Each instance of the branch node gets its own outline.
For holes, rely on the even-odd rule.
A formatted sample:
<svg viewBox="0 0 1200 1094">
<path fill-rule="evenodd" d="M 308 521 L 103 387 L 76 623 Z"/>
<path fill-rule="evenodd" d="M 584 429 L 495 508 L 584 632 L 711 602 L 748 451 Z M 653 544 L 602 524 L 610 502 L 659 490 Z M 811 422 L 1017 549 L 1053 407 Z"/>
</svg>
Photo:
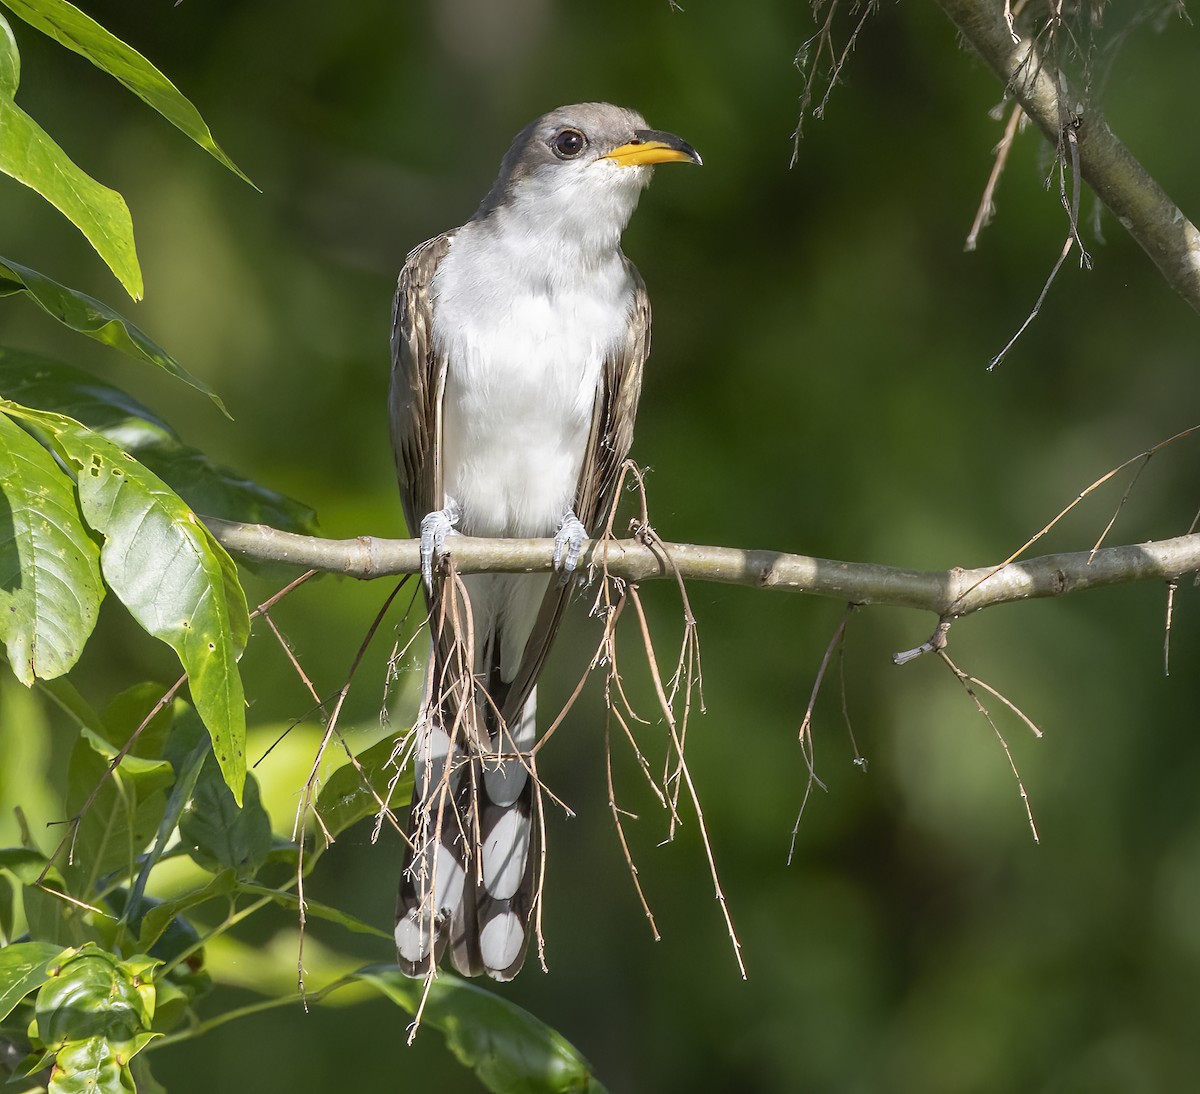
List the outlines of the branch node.
<svg viewBox="0 0 1200 1094">
<path fill-rule="evenodd" d="M 929 639 L 915 648 L 893 654 L 893 663 L 898 666 L 903 665 L 927 653 L 943 651 L 948 643 L 948 632 L 954 619 L 943 618 Z"/>
</svg>

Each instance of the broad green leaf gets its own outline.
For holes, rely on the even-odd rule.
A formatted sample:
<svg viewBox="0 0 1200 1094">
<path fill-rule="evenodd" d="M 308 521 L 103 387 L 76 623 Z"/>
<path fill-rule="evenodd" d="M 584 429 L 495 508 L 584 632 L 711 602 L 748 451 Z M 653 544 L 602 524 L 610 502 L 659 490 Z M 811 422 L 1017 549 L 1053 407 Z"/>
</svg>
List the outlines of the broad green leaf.
<svg viewBox="0 0 1200 1094">
<path fill-rule="evenodd" d="M 0 99 L 6 98 L 10 100 L 14 97 L 20 81 L 20 59 L 14 35 L 9 24 L 2 14 L 0 14 Z"/>
<path fill-rule="evenodd" d="M 65 0 L 3 0 L 4 4 L 22 19 L 111 75 L 246 182 L 251 182 L 217 145 L 209 128 L 197 110 L 159 70 L 137 51 L 117 38 L 94 20 Z"/>
<path fill-rule="evenodd" d="M 393 937 L 391 933 L 331 906 L 318 902 L 306 897 L 304 901 L 305 917 L 320 919 L 338 924 L 353 932 L 388 939 Z M 251 884 L 243 884 L 238 887 L 240 892 L 250 895 L 270 898 L 273 902 L 298 912 L 300 905 L 299 897 L 293 892 Z"/>
<path fill-rule="evenodd" d="M 185 369 L 138 328 L 105 304 L 86 294 L 69 288 L 29 268 L 7 259 L 0 259 L 0 296 L 23 291 L 48 314 L 73 330 L 104 343 L 133 358 L 151 363 L 208 396 L 227 417 L 228 412 L 220 398 L 204 383 Z"/>
<path fill-rule="evenodd" d="M 26 350 L 0 346 L 0 392 L 6 398 L 34 408 L 63 414 L 100 433 L 136 456 L 139 449 L 166 441 L 178 441 L 178 437 L 168 424 L 133 396 L 82 368 Z"/>
<path fill-rule="evenodd" d="M 188 853 L 198 865 L 214 874 L 226 868 L 233 868 L 239 877 L 251 878 L 263 864 L 272 847 L 272 836 L 269 817 L 260 803 L 257 781 L 252 774 L 246 774 L 244 797 L 239 810 L 227 785 L 210 760 L 203 765 L 190 802 L 179 823 L 180 840 Z"/>
<path fill-rule="evenodd" d="M 129 1061 L 157 1035 L 148 1032 L 155 1011 L 155 990 L 151 973 L 156 962 L 135 958 L 123 963 L 113 955 L 88 945 L 62 962 L 55 974 L 39 991 L 35 1006 L 36 1028 L 39 1039 L 56 1053 L 48 1092 L 59 1094 L 130 1094 L 134 1084 L 129 1071 Z"/>
<path fill-rule="evenodd" d="M 0 948 L 0 1022 L 6 1017 L 24 997 L 51 978 L 51 970 L 64 952 L 62 947 L 50 943 L 34 941 L 14 944 Z"/>
<path fill-rule="evenodd" d="M 46 199 L 80 230 L 134 300 L 140 300 L 143 294 L 143 280 L 135 249 L 132 220 L 124 199 L 118 192 L 99 183 L 76 165 L 59 145 L 11 99 L 0 94 L 0 171 L 29 187 Z"/>
<path fill-rule="evenodd" d="M 443 1031 L 449 1048 L 463 1065 L 472 1068 L 485 1087 L 496 1094 L 604 1094 L 604 1089 L 581 1054 L 562 1036 L 533 1015 L 506 1000 L 446 973 L 432 981 L 421 1022 Z M 405 1011 L 415 1015 L 425 988 L 424 982 L 406 977 L 395 965 L 375 965 L 358 970 L 352 977 L 373 985 Z"/>
<path fill-rule="evenodd" d="M 164 444 L 142 449 L 134 454 L 174 489 L 196 512 L 233 521 L 264 524 L 290 531 L 312 534 L 316 531 L 315 513 L 307 506 L 211 461 L 203 452 L 182 443 Z"/>
<path fill-rule="evenodd" d="M 146 759 L 130 754 L 125 755 L 109 776 L 108 771 L 117 755 L 117 748 L 93 732 L 83 729 L 72 753 L 68 769 L 66 816 L 80 818 L 73 840 L 73 864 L 63 870 L 75 896 L 90 902 L 99 880 L 111 871 L 133 872 L 136 860 L 152 839 L 166 805 L 165 788 L 173 781 L 173 772 L 167 761 Z"/>
<path fill-rule="evenodd" d="M 72 669 L 96 623 L 104 586 L 100 583 L 99 550 L 80 519 L 72 483 L 43 446 L 9 418 L 0 413 L 0 637 L 15 675 L 28 686 L 38 677 L 50 680 Z"/>
<path fill-rule="evenodd" d="M 413 779 L 411 768 L 400 774 L 391 760 L 395 742 L 389 737 L 364 750 L 356 758 L 363 771 L 348 763 L 338 768 L 325 781 L 317 798 L 317 810 L 326 829 L 334 838 L 359 820 L 379 813 L 380 801 L 388 802 L 390 806 L 407 804 L 411 797 Z M 395 783 L 389 801 L 389 784 L 395 779 Z"/>
<path fill-rule="evenodd" d="M 8 871 L 23 885 L 33 884 L 48 864 L 46 857 L 36 850 L 22 847 L 11 847 L 0 850 L 0 870 Z"/>
<path fill-rule="evenodd" d="M 0 394 L 25 405 L 64 414 L 101 433 L 151 469 L 198 513 L 249 523 L 261 523 L 300 533 L 315 533 L 315 515 L 309 507 L 212 462 L 203 452 L 184 444 L 167 424 L 132 396 L 80 368 L 25 351 L 0 347 Z"/>
<path fill-rule="evenodd" d="M 21 417 L 52 437 L 57 452 L 77 474 L 77 490 L 85 521 L 105 538 L 100 564 L 109 587 L 148 632 L 173 647 L 188 675 L 192 699 L 210 734 L 225 779 L 239 803 L 245 776 L 245 715 L 243 691 L 237 661 L 249 635 L 249 614 L 233 561 L 193 513 L 161 480 L 102 436 L 61 415 L 24 408 L 0 399 L 0 409 Z"/>
<path fill-rule="evenodd" d="M 35 1006 L 38 1038 L 46 1045 L 101 1036 L 118 1043 L 129 1043 L 149 1026 L 154 1013 L 154 992 L 151 971 L 156 963 L 135 957 L 126 962 L 90 943 L 56 962 L 53 975 L 40 990 Z"/>
<path fill-rule="evenodd" d="M 183 912 L 218 897 L 228 896 L 236 888 L 236 871 L 231 868 L 220 871 L 206 886 L 169 900 L 150 902 L 138 925 L 137 950 L 148 954 L 161 940 L 170 941 L 168 928 L 177 923 Z M 190 924 L 179 940 L 189 947 L 199 938 Z M 151 955 L 168 961 L 177 955 L 184 946 L 174 952 L 163 950 Z"/>
</svg>

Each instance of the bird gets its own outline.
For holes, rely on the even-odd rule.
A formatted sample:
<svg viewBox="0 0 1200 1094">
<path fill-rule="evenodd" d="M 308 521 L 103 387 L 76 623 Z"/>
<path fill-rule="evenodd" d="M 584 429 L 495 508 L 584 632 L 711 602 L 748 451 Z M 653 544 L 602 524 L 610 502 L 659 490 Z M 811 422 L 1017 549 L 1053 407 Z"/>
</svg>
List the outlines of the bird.
<svg viewBox="0 0 1200 1094">
<path fill-rule="evenodd" d="M 410 977 L 430 977 L 447 951 L 457 972 L 508 981 L 520 970 L 530 941 L 531 917 L 540 893 L 534 871 L 541 852 L 529 756 L 536 739 L 536 683 L 568 598 L 583 543 L 604 526 L 630 444 L 650 338 L 650 310 L 645 285 L 619 242 L 655 164 L 703 162 L 693 146 L 672 133 L 650 129 L 639 112 L 596 101 L 553 109 L 519 131 L 502 160 L 498 177 L 469 221 L 414 248 L 399 275 L 392 316 L 389 418 L 402 507 L 410 532 L 420 529 L 422 574 L 433 636 L 422 705 L 411 736 L 415 784 L 394 929 L 399 967 Z M 468 574 L 452 589 L 439 568 L 452 535 L 555 539 L 554 574 Z"/>
</svg>

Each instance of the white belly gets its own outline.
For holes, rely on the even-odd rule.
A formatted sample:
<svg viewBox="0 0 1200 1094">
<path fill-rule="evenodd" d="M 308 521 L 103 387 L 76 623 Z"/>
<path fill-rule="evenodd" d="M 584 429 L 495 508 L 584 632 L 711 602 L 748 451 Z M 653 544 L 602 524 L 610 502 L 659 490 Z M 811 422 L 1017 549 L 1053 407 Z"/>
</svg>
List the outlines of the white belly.
<svg viewBox="0 0 1200 1094">
<path fill-rule="evenodd" d="M 573 505 L 590 430 L 603 361 L 625 337 L 632 288 L 619 262 L 567 284 L 523 278 L 510 261 L 490 270 L 464 229 L 443 262 L 434 283 L 434 335 L 448 362 L 443 411 L 443 477 L 445 492 L 461 506 L 463 533 L 481 536 L 540 537 L 553 535 L 565 512 Z"/>
</svg>

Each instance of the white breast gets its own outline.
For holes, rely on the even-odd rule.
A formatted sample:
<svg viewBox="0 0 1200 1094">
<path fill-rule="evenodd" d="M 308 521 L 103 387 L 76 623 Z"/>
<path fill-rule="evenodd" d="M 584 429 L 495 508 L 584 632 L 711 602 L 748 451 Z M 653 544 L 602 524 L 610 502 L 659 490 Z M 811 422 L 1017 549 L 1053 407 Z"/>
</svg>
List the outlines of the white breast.
<svg viewBox="0 0 1200 1094">
<path fill-rule="evenodd" d="M 616 249 L 602 261 L 580 262 L 580 255 L 551 250 L 525 233 L 471 223 L 459 230 L 432 283 L 435 345 L 448 361 L 443 417 L 443 473 L 446 493 L 462 507 L 461 530 L 473 535 L 519 537 L 552 536 L 565 511 L 573 504 L 604 360 L 624 338 L 633 299 L 633 284 Z"/>
</svg>

